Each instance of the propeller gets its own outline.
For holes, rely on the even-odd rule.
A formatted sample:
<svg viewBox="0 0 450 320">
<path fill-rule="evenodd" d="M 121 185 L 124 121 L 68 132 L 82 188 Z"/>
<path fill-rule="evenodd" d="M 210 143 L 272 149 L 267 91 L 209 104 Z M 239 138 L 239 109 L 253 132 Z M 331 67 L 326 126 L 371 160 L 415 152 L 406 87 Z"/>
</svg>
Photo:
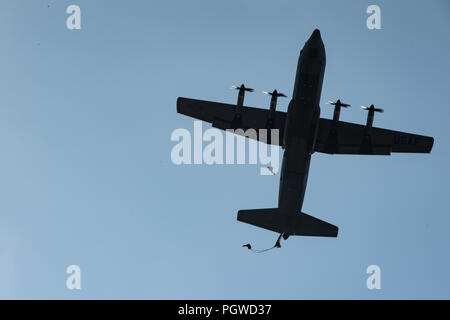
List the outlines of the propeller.
<svg viewBox="0 0 450 320">
<path fill-rule="evenodd" d="M 339 120 L 340 115 L 341 107 L 346 107 L 344 108 L 350 107 L 350 104 L 342 103 L 339 98 L 336 102 L 330 101 L 329 101 L 326 103 L 335 106 L 333 118 L 333 121 L 336 122 Z"/>
<path fill-rule="evenodd" d="M 278 93 L 277 90 L 275 90 L 272 92 L 262 91 L 263 93 L 271 96 L 280 97 L 287 97 L 286 95 L 282 93 Z"/>
<path fill-rule="evenodd" d="M 243 106 L 245 91 L 252 92 L 255 90 L 251 88 L 246 88 L 244 84 L 242 84 L 239 87 L 234 85 L 230 88 L 239 91 L 238 94 L 237 104 L 238 108 L 242 107 Z M 240 116 L 240 110 L 241 109 L 237 110 L 237 116 Z"/>
<path fill-rule="evenodd" d="M 233 85 L 231 88 L 231 89 L 238 90 L 242 90 L 250 92 L 253 92 L 254 90 L 255 89 L 245 87 L 245 86 L 243 83 L 241 86 L 237 86 Z"/>
<path fill-rule="evenodd" d="M 349 107 L 352 105 L 344 103 L 343 103 L 338 99 L 336 102 L 330 101 L 329 101 L 326 103 L 334 106 L 345 107 Z"/>
<path fill-rule="evenodd" d="M 370 111 L 373 110 L 374 112 L 378 112 L 383 113 L 384 111 L 383 109 L 379 108 L 375 108 L 373 104 L 369 107 L 365 106 L 361 106 L 362 109 Z"/>
</svg>

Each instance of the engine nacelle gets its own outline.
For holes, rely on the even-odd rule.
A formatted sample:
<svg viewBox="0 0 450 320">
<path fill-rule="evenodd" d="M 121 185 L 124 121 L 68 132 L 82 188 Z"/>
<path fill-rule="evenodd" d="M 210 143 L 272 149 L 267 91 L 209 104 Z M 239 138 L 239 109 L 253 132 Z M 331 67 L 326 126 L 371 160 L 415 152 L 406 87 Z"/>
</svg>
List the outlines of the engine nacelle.
<svg viewBox="0 0 450 320">
<path fill-rule="evenodd" d="M 340 114 L 341 108 L 342 107 L 348 107 L 351 105 L 343 103 L 338 99 L 336 102 L 328 101 L 327 104 L 334 105 L 335 107 L 333 117 L 333 122 L 335 122 L 339 121 Z"/>
<path fill-rule="evenodd" d="M 366 131 L 368 131 L 372 128 L 374 117 L 374 113 L 377 112 L 383 113 L 384 111 L 383 109 L 379 108 L 375 108 L 373 104 L 371 104 L 370 107 L 362 106 L 360 107 L 363 109 L 368 111 L 368 113 L 366 125 Z"/>
<path fill-rule="evenodd" d="M 243 85 L 242 83 L 240 87 L 232 85 L 231 89 L 239 90 L 238 96 L 237 103 L 238 108 L 243 106 L 244 99 L 245 93 L 246 91 L 251 92 L 255 91 L 253 90 L 255 89 L 245 87 L 244 83 Z"/>
<path fill-rule="evenodd" d="M 277 90 L 272 91 L 274 92 L 269 92 L 263 91 L 263 93 L 271 96 L 270 106 L 268 114 L 267 125 L 267 129 L 269 129 L 273 128 L 273 123 L 275 118 L 275 114 L 277 103 L 277 98 L 280 97 L 286 97 L 286 95 L 282 93 L 278 93 Z"/>
</svg>

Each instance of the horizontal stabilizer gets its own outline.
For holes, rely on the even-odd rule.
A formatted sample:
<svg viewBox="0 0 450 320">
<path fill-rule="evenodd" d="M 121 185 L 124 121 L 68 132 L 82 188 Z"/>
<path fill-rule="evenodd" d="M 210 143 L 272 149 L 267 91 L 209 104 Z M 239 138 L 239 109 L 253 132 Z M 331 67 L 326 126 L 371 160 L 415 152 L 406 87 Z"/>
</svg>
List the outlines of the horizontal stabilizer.
<svg viewBox="0 0 450 320">
<path fill-rule="evenodd" d="M 269 230 L 280 233 L 282 233 L 279 222 L 278 208 L 270 208 L 266 209 L 241 210 L 239 210 L 237 220 L 243 222 Z"/>
<path fill-rule="evenodd" d="M 304 213 L 300 213 L 302 214 L 294 216 L 292 220 L 294 229 L 294 233 L 290 233 L 293 235 L 306 236 L 336 237 L 337 237 L 338 231 L 338 227 L 335 226 L 329 223 Z"/>
<path fill-rule="evenodd" d="M 269 230 L 279 233 L 283 233 L 288 236 L 292 235 L 303 236 L 337 237 L 338 231 L 338 227 L 314 217 L 303 213 L 300 214 L 286 215 L 280 213 L 278 208 L 271 208 L 267 209 L 239 210 L 237 220 L 243 222 Z"/>
</svg>

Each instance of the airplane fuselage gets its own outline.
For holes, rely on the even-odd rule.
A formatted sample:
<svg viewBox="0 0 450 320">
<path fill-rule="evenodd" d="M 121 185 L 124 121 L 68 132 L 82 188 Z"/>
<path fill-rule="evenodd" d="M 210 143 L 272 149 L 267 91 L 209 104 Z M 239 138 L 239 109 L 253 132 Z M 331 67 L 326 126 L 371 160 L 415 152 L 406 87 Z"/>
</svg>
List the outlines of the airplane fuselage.
<svg viewBox="0 0 450 320">
<path fill-rule="evenodd" d="M 311 155 L 314 151 L 314 143 L 316 140 L 317 131 L 320 115 L 320 109 L 319 104 L 326 61 L 324 48 L 319 31 L 315 30 L 309 40 L 308 40 L 300 53 L 296 75 L 293 96 L 288 108 L 283 141 L 284 153 L 283 157 L 280 184 L 278 205 L 280 214 L 287 216 L 299 213 L 302 207 L 308 176 Z M 285 218 L 286 229 L 289 229 L 289 217 Z"/>
</svg>

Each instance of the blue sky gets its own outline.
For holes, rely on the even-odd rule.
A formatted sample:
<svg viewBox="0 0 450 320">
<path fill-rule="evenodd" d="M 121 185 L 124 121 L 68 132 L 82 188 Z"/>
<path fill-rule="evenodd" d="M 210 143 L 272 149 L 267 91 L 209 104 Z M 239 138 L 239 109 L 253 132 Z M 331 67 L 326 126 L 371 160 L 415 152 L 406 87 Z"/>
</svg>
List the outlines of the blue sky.
<svg viewBox="0 0 450 320">
<path fill-rule="evenodd" d="M 358 298 L 362 299 L 423 298 L 450 298 L 450 213 L 448 208 L 450 139 L 448 96 L 450 66 L 449 53 L 450 9 L 449 1 L 224 1 L 38 1 L 2 1 L 0 5 L 0 151 L 0 298 L 36 298 L 239 299 Z M 431 155 L 397 154 L 389 157 L 313 155 L 303 211 L 340 226 L 338 239 L 290 238 L 281 249 L 258 255 L 239 247 L 248 241 L 260 249 L 272 245 L 277 234 L 235 221 L 237 210 L 273 207 L 277 204 L 279 176 L 260 176 L 258 165 L 173 165 L 170 158 L 172 130 L 179 128 L 193 129 L 193 120 L 176 113 L 176 97 L 181 96 L 234 103 L 237 95 L 229 87 L 243 82 L 257 91 L 246 96 L 246 105 L 268 108 L 269 99 L 259 91 L 276 89 L 291 96 L 299 51 L 315 27 L 320 29 L 328 58 L 321 101 L 322 117 L 332 117 L 332 109 L 324 102 L 339 98 L 355 107 L 343 111 L 340 119 L 364 124 L 366 115 L 356 106 L 374 103 L 386 110 L 374 118 L 376 126 L 436 137 Z M 366 289 L 366 267 L 372 264 L 381 266 L 382 290 Z M 66 289 L 66 267 L 73 264 L 81 266 L 82 290 Z M 67 30 L 65 9 L 73 3 L 81 6 L 81 30 Z M 366 29 L 366 8 L 373 3 L 381 7 L 382 30 Z M 279 110 L 286 110 L 288 99 L 279 101 Z"/>
</svg>

